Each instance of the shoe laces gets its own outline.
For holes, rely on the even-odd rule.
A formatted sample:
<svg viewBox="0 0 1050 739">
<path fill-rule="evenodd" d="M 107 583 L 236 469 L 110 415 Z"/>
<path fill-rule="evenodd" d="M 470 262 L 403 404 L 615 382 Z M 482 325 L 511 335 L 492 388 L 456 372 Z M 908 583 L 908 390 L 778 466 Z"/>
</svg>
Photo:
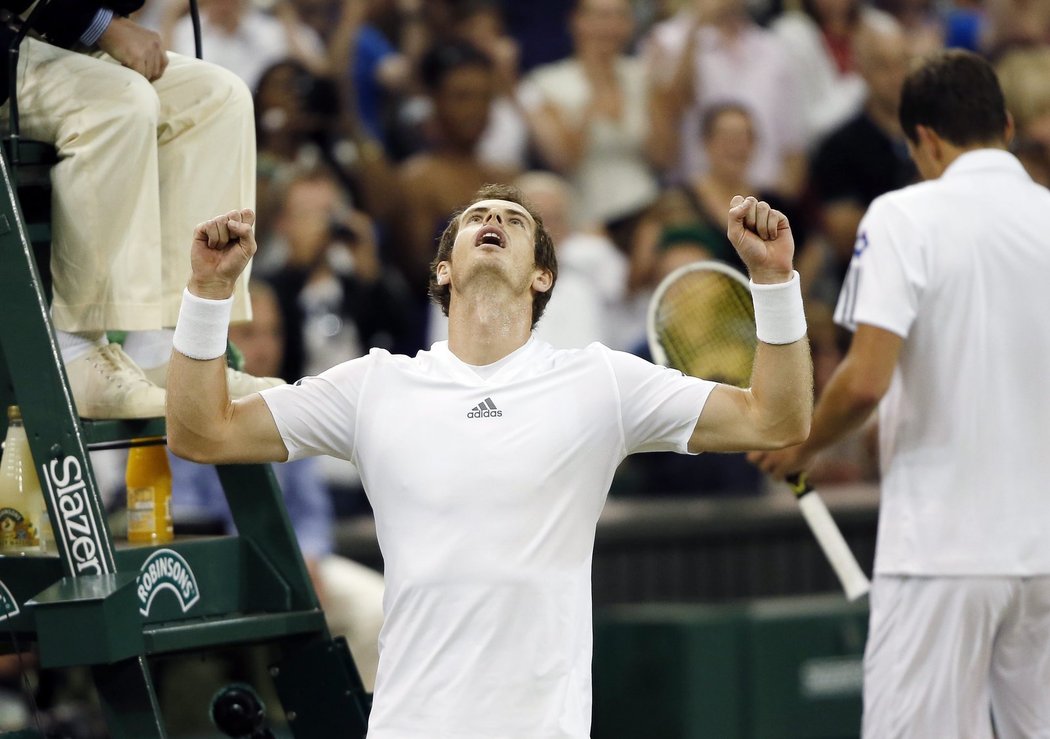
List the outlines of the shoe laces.
<svg viewBox="0 0 1050 739">
<path fill-rule="evenodd" d="M 100 349 L 99 354 L 104 365 L 121 381 L 130 384 L 141 384 L 152 385 L 141 370 L 122 349 L 121 345 L 116 343 L 110 343 Z"/>
</svg>

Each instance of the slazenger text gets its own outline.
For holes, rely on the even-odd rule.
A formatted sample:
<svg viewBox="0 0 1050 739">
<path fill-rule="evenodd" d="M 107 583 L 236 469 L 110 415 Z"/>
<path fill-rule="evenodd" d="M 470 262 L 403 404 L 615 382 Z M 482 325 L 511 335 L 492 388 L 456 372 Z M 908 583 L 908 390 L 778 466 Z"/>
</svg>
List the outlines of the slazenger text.
<svg viewBox="0 0 1050 739">
<path fill-rule="evenodd" d="M 64 541 L 79 574 L 101 574 L 104 570 L 100 557 L 99 535 L 92 517 L 86 509 L 85 485 L 79 460 L 73 456 L 67 456 L 61 460 L 52 460 L 45 469 L 52 498 L 60 514 Z M 58 471 L 61 464 L 61 477 Z"/>
</svg>

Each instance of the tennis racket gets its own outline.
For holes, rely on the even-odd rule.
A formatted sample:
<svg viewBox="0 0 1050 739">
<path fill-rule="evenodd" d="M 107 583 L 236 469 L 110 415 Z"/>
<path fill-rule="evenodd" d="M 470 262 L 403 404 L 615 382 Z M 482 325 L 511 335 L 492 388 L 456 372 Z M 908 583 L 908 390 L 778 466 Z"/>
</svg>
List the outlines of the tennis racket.
<svg viewBox="0 0 1050 739">
<path fill-rule="evenodd" d="M 747 278 L 730 266 L 714 261 L 699 261 L 679 268 L 664 278 L 656 289 L 649 304 L 647 326 L 649 346 L 654 362 L 680 370 L 686 374 L 743 388 L 749 387 L 757 342 L 753 303 Z M 820 496 L 802 475 L 789 480 L 805 520 L 840 581 L 848 600 L 854 600 L 869 591 L 870 585 Z"/>
</svg>

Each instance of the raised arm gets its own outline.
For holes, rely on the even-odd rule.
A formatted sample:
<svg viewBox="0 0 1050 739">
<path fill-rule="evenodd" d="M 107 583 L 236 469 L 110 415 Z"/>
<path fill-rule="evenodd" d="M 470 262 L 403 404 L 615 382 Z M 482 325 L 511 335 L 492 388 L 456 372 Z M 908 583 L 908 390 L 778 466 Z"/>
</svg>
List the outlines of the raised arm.
<svg viewBox="0 0 1050 739">
<path fill-rule="evenodd" d="M 743 389 L 721 384 L 710 395 L 689 442 L 690 451 L 744 451 L 780 448 L 799 443 L 807 437 L 811 421 L 813 397 L 811 356 L 806 335 L 797 275 L 792 266 L 794 244 L 788 220 L 784 215 L 752 197 L 735 196 L 730 209 L 728 235 L 748 269 L 753 285 L 759 341 L 753 366 L 751 388 Z"/>
<path fill-rule="evenodd" d="M 178 456 L 204 463 L 277 462 L 286 460 L 289 455 L 267 405 L 257 393 L 233 402 L 229 397 L 225 369 L 226 336 L 235 282 L 257 249 L 253 230 L 254 212 L 242 209 L 211 219 L 195 228 L 191 252 L 192 275 L 183 301 L 167 381 L 167 431 L 169 448 Z"/>
</svg>

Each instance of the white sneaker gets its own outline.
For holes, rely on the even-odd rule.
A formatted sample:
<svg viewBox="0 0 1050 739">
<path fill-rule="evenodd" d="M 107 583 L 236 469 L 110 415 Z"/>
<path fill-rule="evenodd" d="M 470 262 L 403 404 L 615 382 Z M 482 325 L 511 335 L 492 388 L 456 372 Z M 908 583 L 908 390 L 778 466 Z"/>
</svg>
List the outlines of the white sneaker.
<svg viewBox="0 0 1050 739">
<path fill-rule="evenodd" d="M 274 377 L 258 377 L 227 367 L 226 373 L 228 388 L 231 399 L 238 399 L 269 388 L 286 384 L 284 380 Z M 166 363 L 158 367 L 144 370 L 146 378 L 160 387 L 166 387 L 166 382 L 168 365 Z"/>
<path fill-rule="evenodd" d="M 119 344 L 112 343 L 94 348 L 86 354 L 66 364 L 66 372 L 78 412 L 81 417 L 95 419 L 135 419 L 161 417 L 165 415 L 165 391 L 147 379 L 143 372 L 123 351 Z"/>
</svg>

